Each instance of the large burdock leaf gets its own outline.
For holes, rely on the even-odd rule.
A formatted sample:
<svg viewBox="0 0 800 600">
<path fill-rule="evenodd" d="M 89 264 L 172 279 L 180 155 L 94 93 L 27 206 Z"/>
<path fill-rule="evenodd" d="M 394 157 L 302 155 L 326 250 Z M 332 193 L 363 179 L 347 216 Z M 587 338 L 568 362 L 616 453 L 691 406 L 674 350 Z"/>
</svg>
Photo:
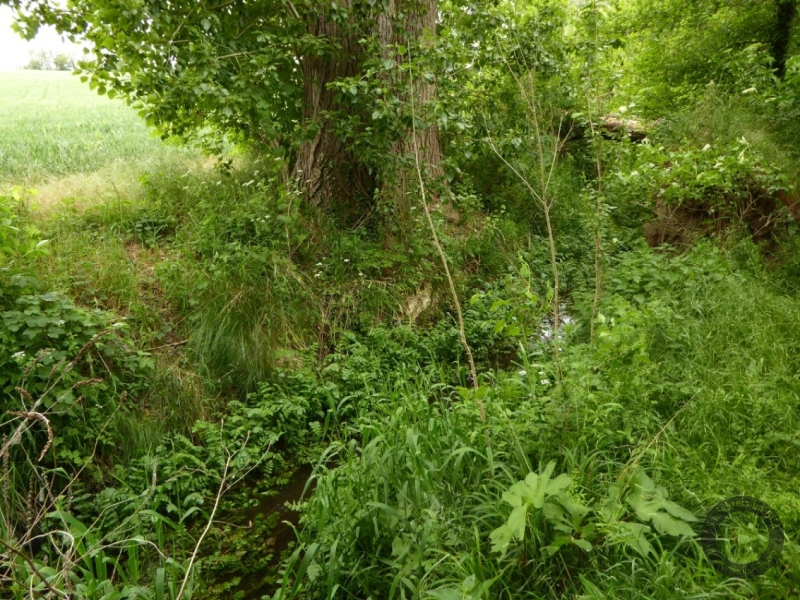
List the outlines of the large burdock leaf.
<svg viewBox="0 0 800 600">
<path fill-rule="evenodd" d="M 657 514 L 661 505 L 658 500 L 645 501 L 638 497 L 636 501 L 632 501 L 632 498 L 628 498 L 629 504 L 633 507 L 636 512 L 637 517 L 643 521 L 649 521 L 653 515 Z"/>
<path fill-rule="evenodd" d="M 520 541 L 524 540 L 528 512 L 531 508 L 535 510 L 541 510 L 546 506 L 545 498 L 559 494 L 571 484 L 569 476 L 565 474 L 560 475 L 554 479 L 550 479 L 556 466 L 556 461 L 551 461 L 545 468 L 541 475 L 532 472 L 528 474 L 524 480 L 514 483 L 502 496 L 503 501 L 513 507 L 511 514 L 504 525 L 494 530 L 489 536 L 492 543 L 492 551 L 505 553 L 512 539 Z M 560 507 L 551 507 L 545 514 L 546 518 L 557 524 L 568 523 L 569 519 Z M 564 531 L 572 531 L 568 528 Z"/>
<path fill-rule="evenodd" d="M 492 544 L 492 552 L 498 552 L 504 555 L 513 536 L 513 531 L 506 523 L 493 531 L 490 535 L 490 540 Z"/>
<path fill-rule="evenodd" d="M 652 515 L 650 520 L 655 528 L 659 533 L 674 536 L 682 536 L 693 537 L 695 533 L 690 525 L 683 521 L 674 518 L 666 512 L 659 512 Z"/>
<path fill-rule="evenodd" d="M 658 532 L 665 535 L 694 537 L 695 533 L 692 528 L 687 522 L 697 521 L 696 517 L 689 511 L 667 499 L 666 490 L 661 487 L 656 487 L 646 474 L 639 472 L 635 478 L 632 493 L 627 497 L 627 502 L 635 511 L 636 515 L 640 520 L 651 523 Z"/>
<path fill-rule="evenodd" d="M 440 588 L 435 590 L 429 591 L 427 598 L 431 598 L 437 600 L 462 600 L 463 596 L 461 590 L 458 590 L 450 588 Z"/>
<path fill-rule="evenodd" d="M 540 477 L 533 473 L 529 473 L 525 480 L 525 484 L 529 490 L 528 493 L 531 502 L 536 509 L 540 509 L 544 506 L 545 493 L 547 482 L 544 475 Z"/>
<path fill-rule="evenodd" d="M 502 498 L 508 504 L 515 508 L 521 506 L 522 502 L 520 495 L 510 490 L 503 493 Z"/>
<path fill-rule="evenodd" d="M 571 478 L 566 474 L 562 474 L 547 483 L 546 494 L 548 496 L 554 495 L 566 489 L 570 486 L 571 482 Z"/>
<path fill-rule="evenodd" d="M 508 519 L 507 524 L 511 529 L 515 538 L 521 542 L 524 538 L 527 512 L 528 510 L 528 505 L 524 504 L 515 508 Z"/>
<path fill-rule="evenodd" d="M 628 546 L 644 557 L 654 552 L 653 548 L 647 538 L 646 533 L 650 531 L 649 527 L 641 523 L 621 522 L 620 523 L 626 535 L 626 542 Z"/>
<path fill-rule="evenodd" d="M 690 522 L 694 522 L 698 520 L 693 513 L 671 501 L 665 499 L 662 503 L 662 508 L 668 512 L 673 516 L 684 521 Z"/>
</svg>

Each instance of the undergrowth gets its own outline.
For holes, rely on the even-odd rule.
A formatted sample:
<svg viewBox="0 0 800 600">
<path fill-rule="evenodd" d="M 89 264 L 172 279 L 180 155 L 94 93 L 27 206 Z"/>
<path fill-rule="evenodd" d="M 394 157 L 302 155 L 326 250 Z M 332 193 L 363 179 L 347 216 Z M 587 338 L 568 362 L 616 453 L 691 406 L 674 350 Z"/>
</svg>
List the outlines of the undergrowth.
<svg viewBox="0 0 800 600">
<path fill-rule="evenodd" d="M 466 82 L 477 118 L 458 118 L 453 90 L 442 90 L 456 126 L 442 119 L 443 143 L 450 152 L 429 224 L 415 188 L 404 189 L 402 228 L 382 203 L 354 225 L 308 203 L 275 154 L 250 151 L 214 170 L 180 161 L 140 165 L 137 187 L 96 200 L 78 197 L 39 209 L 33 192 L 20 186 L 0 196 L 0 513 L 0 580 L 12 598 L 296 599 L 663 598 L 788 598 L 800 595 L 798 385 L 800 324 L 795 124 L 798 70 L 796 57 L 779 83 L 758 57 L 734 52 L 724 69 L 751 85 L 746 93 L 715 85 L 669 90 L 676 105 L 636 143 L 619 133 L 598 133 L 582 108 L 597 82 L 553 66 L 568 55 L 559 51 L 542 74 L 490 71 Z M 715 570 L 699 545 L 703 518 L 720 501 L 739 494 L 763 499 L 780 515 L 786 535 L 782 556 L 766 574 L 750 580 L 726 578 Z M 743 562 L 757 558 L 767 541 L 754 523 L 730 530 L 727 551 Z M 522 97 L 537 90 L 551 101 L 549 123 Z M 34 178 L 45 171 L 18 158 L 9 171 Z M 442 260 L 463 308 L 463 333 Z M 593 112 L 622 99 L 598 96 Z M 54 174 L 83 170 L 65 159 Z M 468 364 L 464 343 L 475 360 L 477 379 Z"/>
</svg>

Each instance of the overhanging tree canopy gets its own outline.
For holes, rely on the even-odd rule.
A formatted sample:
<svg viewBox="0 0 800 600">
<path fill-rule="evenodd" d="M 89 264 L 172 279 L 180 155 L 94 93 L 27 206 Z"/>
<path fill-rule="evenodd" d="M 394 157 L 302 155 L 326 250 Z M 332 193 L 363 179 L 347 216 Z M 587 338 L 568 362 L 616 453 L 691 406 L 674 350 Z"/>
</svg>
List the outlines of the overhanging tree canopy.
<svg viewBox="0 0 800 600">
<path fill-rule="evenodd" d="M 290 161 L 309 198 L 319 204 L 347 204 L 357 195 L 369 200 L 390 176 L 385 158 L 402 149 L 401 139 L 408 130 L 408 115 L 404 113 L 403 95 L 408 95 L 408 79 L 398 68 L 412 48 L 421 49 L 436 30 L 437 0 L 211 0 L 71 0 L 65 7 L 49 0 L 12 0 L 4 2 L 18 8 L 20 31 L 31 37 L 42 24 L 51 24 L 75 41 L 89 41 L 95 48 L 79 65 L 84 78 L 101 93 L 124 96 L 163 136 L 197 137 L 214 149 L 225 135 L 290 154 Z M 423 127 L 418 140 L 428 166 L 436 172 L 440 157 L 437 130 Z M 434 86 L 423 78 L 413 91 L 421 105 L 433 97 Z"/>
</svg>

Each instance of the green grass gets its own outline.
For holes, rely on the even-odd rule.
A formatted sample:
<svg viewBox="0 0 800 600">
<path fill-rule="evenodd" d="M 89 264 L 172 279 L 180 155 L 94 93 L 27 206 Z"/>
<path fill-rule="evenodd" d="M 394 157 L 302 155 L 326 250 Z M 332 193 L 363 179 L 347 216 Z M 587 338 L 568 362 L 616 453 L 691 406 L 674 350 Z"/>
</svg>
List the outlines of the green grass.
<svg viewBox="0 0 800 600">
<path fill-rule="evenodd" d="M 153 488 L 151 509 L 193 523 L 194 501 L 209 507 L 217 488 L 213 474 L 233 441 L 264 445 L 272 434 L 281 436 L 280 464 L 305 458 L 318 462 L 316 491 L 305 506 L 295 564 L 306 559 L 308 578 L 287 569 L 286 599 L 349 597 L 444 599 L 485 598 L 796 598 L 800 587 L 798 421 L 800 313 L 793 270 L 782 281 L 750 242 L 705 243 L 679 257 L 640 248 L 622 253 L 608 244 L 595 338 L 588 339 L 588 308 L 568 307 L 580 324 L 566 338 L 559 360 L 524 333 L 509 334 L 504 321 L 518 318 L 535 331 L 547 305 L 548 257 L 543 242 L 512 216 L 493 216 L 488 226 L 440 232 L 465 306 L 466 331 L 481 372 L 479 391 L 467 390 L 456 329 L 447 313 L 449 297 L 426 230 L 395 247 L 364 230 L 338 231 L 281 184 L 274 165 L 242 160 L 230 177 L 198 168 L 193 154 L 153 139 L 134 113 L 121 103 L 98 97 L 67 74 L 25 72 L 5 75 L 0 100 L 6 119 L 0 122 L 0 181 L 57 190 L 47 211 L 18 207 L 22 224 L 33 223 L 50 242 L 47 254 L 12 257 L 11 267 L 41 280 L 43 291 L 59 290 L 81 307 L 100 308 L 127 321 L 132 349 L 149 369 L 123 404 L 116 388 L 102 399 L 121 408 L 98 435 L 107 438 L 88 497 L 74 513 L 138 509 L 142 490 Z M 729 581 L 712 569 L 695 539 L 647 530 L 652 550 L 643 555 L 625 524 L 643 525 L 627 504 L 636 469 L 642 469 L 680 505 L 701 519 L 716 502 L 739 493 L 761 498 L 780 513 L 788 539 L 778 566 L 756 581 Z M 586 506 L 595 534 L 578 532 L 591 546 L 567 545 L 552 554 L 545 550 L 560 532 L 538 512 L 528 513 L 523 540 L 512 541 L 505 556 L 493 551 L 491 537 L 512 512 L 502 497 L 515 483 L 550 462 L 571 479 L 567 497 Z M 593 291 L 591 249 L 575 172 L 565 173 L 556 222 L 564 295 L 572 302 Z M 242 554 L 233 556 L 230 533 L 215 530 L 207 545 L 206 584 L 253 576 L 241 558 L 268 551 L 263 538 L 241 526 Z M 413 326 L 400 326 L 409 296 L 430 285 L 433 305 Z M 164 538 L 145 522 L 143 533 L 180 564 L 186 529 Z M 708 138 L 718 141 L 739 135 L 745 123 L 717 117 Z M 220 522 L 245 525 L 242 498 L 225 496 Z M 673 125 L 674 138 L 703 139 L 686 122 Z M 524 312 L 528 297 L 531 285 L 542 307 Z M 784 155 L 767 135 L 752 142 Z M 271 467 L 250 474 L 254 481 L 269 481 Z M 62 466 L 81 459 L 76 448 L 64 455 Z M 516 347 L 521 351 L 501 362 L 491 358 Z M 154 553 L 143 569 L 149 578 L 158 560 Z M 478 415 L 476 395 L 486 405 L 486 423 Z M 511 268 L 525 261 L 530 278 Z M 619 503 L 612 496 L 615 482 L 623 487 Z M 188 473 L 183 461 L 204 466 Z M 150 470 L 155 455 L 162 471 Z"/>
<path fill-rule="evenodd" d="M 150 163 L 174 156 L 189 156 L 191 151 L 166 144 L 152 134 L 135 112 L 121 101 L 99 96 L 69 73 L 41 71 L 21 71 L 0 73 L 0 184 L 31 185 L 78 173 L 92 173 L 120 163 L 146 162 Z"/>
<path fill-rule="evenodd" d="M 313 556 L 317 576 L 303 580 L 295 599 L 331 598 L 335 586 L 358 598 L 650 598 L 795 598 L 800 580 L 796 534 L 800 509 L 796 492 L 800 477 L 797 459 L 797 340 L 800 336 L 800 309 L 796 300 L 778 292 L 757 265 L 747 274 L 747 244 L 735 250 L 744 257 L 741 265 L 707 244 L 673 260 L 644 250 L 633 252 L 610 272 L 613 285 L 600 303 L 604 320 L 594 344 L 580 342 L 579 332 L 565 342 L 560 361 L 563 378 L 557 381 L 551 355 L 521 355 L 519 368 L 482 377 L 487 423 L 481 423 L 470 390 L 454 390 L 445 364 L 440 366 L 444 377 L 419 369 L 426 361 L 373 361 L 392 367 L 369 379 L 362 356 L 395 355 L 392 336 L 362 338 L 333 359 L 338 373 L 359 366 L 362 385 L 352 391 L 338 381 L 344 400 L 330 412 L 343 429 L 342 441 L 333 442 L 317 469 L 317 488 L 306 507 L 302 549 L 294 558 Z M 768 573 L 753 580 L 728 580 L 710 567 L 696 538 L 679 538 L 655 527 L 646 532 L 654 551 L 640 555 L 624 525 L 640 523 L 625 500 L 615 506 L 609 494 L 616 483 L 625 499 L 635 470 L 643 469 L 673 500 L 696 515 L 695 530 L 712 506 L 725 498 L 742 494 L 761 498 L 780 513 L 787 538 L 780 561 Z M 586 518 L 597 526 L 583 549 L 565 546 L 552 554 L 544 550 L 560 533 L 538 514 L 527 515 L 525 541 L 513 540 L 505 556 L 491 550 L 490 535 L 512 512 L 503 495 L 512 484 L 551 461 L 572 480 L 567 496 L 589 508 Z M 639 282 L 659 282 L 640 296 Z"/>
</svg>

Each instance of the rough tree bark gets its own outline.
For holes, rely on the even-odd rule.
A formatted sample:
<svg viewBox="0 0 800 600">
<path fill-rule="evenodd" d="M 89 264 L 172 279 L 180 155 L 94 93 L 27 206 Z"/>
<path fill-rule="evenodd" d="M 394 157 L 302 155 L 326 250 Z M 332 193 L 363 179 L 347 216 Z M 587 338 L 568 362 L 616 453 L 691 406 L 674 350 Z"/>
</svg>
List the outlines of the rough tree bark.
<svg viewBox="0 0 800 600">
<path fill-rule="evenodd" d="M 415 153 L 419 153 L 419 161 L 431 181 L 441 181 L 443 173 L 441 165 L 442 156 L 438 129 L 435 123 L 424 124 L 425 108 L 436 97 L 436 84 L 418 77 L 412 82 L 410 78 L 399 83 L 404 89 L 403 96 L 409 105 L 413 102 L 416 125 L 415 132 L 410 131 L 394 144 L 393 152 L 398 161 L 393 173 L 383 183 L 382 195 L 395 206 L 395 214 L 399 217 L 408 216 L 412 200 L 408 193 L 417 187 L 417 179 Z M 403 64 L 410 57 L 397 55 L 391 50 L 398 45 L 408 46 L 407 39 L 412 38 L 423 45 L 430 43 L 436 35 L 437 0 L 389 0 L 386 10 L 377 21 L 380 40 L 385 50 L 384 57 Z M 449 220 L 458 221 L 458 215 L 448 203 L 445 208 L 445 214 Z M 412 6 L 418 10 L 406 15 L 402 23 L 402 29 L 398 30 L 398 17 Z M 434 208 L 440 205 L 434 186 L 430 204 Z"/>
<path fill-rule="evenodd" d="M 308 19 L 307 28 L 312 35 L 326 38 L 338 46 L 340 50 L 333 56 L 311 56 L 304 59 L 301 64 L 304 81 L 303 124 L 315 127 L 315 135 L 301 145 L 294 166 L 294 170 L 309 201 L 318 206 L 340 206 L 351 201 L 356 194 L 371 199 L 378 184 L 376 174 L 370 173 L 354 153 L 333 133 L 333 124 L 326 119 L 325 114 L 338 109 L 334 92 L 328 88 L 330 83 L 344 77 L 353 77 L 359 73 L 364 55 L 358 41 L 335 24 L 318 15 Z M 418 40 L 425 36 L 435 36 L 438 0 L 389 0 L 375 22 L 376 32 L 388 59 L 392 46 L 410 38 Z M 421 153 L 421 160 L 435 177 L 439 175 L 441 158 L 438 130 L 434 126 L 418 129 L 417 145 Z M 416 82 L 414 102 L 418 110 L 436 96 L 435 84 Z M 414 147 L 409 135 L 395 145 L 393 152 L 399 157 L 408 155 Z M 391 185 L 404 186 L 401 172 Z M 344 0 L 340 5 L 350 8 L 353 0 Z M 408 57 L 390 56 L 400 63 Z M 389 180 L 383 172 L 384 185 Z"/>
<path fill-rule="evenodd" d="M 335 92 L 328 88 L 330 84 L 338 79 L 355 76 L 359 70 L 361 50 L 357 42 L 341 32 L 337 24 L 320 15 L 310 15 L 307 19 L 308 32 L 315 37 L 324 38 L 339 47 L 339 52 L 319 56 L 313 55 L 305 57 L 301 62 L 303 81 L 303 125 L 316 130 L 312 138 L 303 142 L 299 149 L 294 168 L 302 188 L 309 201 L 316 205 L 325 205 L 352 193 L 354 188 L 366 192 L 371 179 L 366 171 L 341 140 L 337 139 L 325 114 L 336 109 Z M 352 0 L 345 0 L 341 3 L 347 9 L 351 8 Z"/>
</svg>

